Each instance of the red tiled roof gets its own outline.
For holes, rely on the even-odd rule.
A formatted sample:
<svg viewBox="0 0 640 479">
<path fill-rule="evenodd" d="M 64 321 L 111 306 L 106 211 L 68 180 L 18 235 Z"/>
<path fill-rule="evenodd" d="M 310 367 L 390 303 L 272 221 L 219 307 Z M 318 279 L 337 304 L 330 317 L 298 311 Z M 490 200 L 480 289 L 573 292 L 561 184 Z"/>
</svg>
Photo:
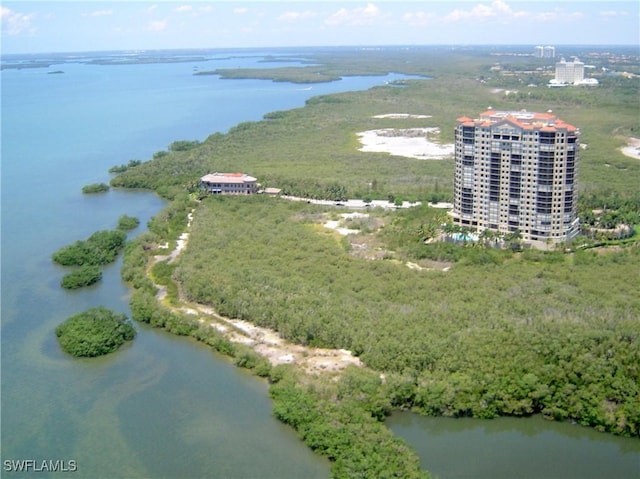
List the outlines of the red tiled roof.
<svg viewBox="0 0 640 479">
<path fill-rule="evenodd" d="M 217 172 L 212 174 L 208 174 L 202 177 L 201 176 L 201 181 L 207 183 L 235 184 L 240 184 L 257 181 L 257 179 L 243 173 L 219 173 Z"/>
<path fill-rule="evenodd" d="M 503 111 L 490 109 L 481 113 L 479 119 L 473 120 L 465 116 L 459 118 L 456 120 L 464 126 L 477 126 L 488 127 L 496 124 L 502 121 L 506 121 L 522 129 L 530 130 L 539 128 L 543 131 L 555 131 L 558 129 L 565 129 L 571 132 L 575 132 L 578 128 L 559 119 L 550 112 L 543 113 L 533 112 L 529 112 L 525 110 L 517 111 Z"/>
</svg>

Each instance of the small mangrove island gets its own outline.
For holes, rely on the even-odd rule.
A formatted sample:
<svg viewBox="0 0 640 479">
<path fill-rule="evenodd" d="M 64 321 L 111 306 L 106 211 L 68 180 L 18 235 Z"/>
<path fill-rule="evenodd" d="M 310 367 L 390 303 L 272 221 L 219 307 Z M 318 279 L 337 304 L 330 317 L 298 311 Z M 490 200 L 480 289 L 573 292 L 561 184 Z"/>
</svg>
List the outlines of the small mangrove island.
<svg viewBox="0 0 640 479">
<path fill-rule="evenodd" d="M 61 282 L 61 286 L 66 289 L 76 289 L 91 285 L 101 280 L 102 274 L 100 266 L 113 262 L 124 247 L 126 240 L 126 233 L 122 230 L 138 226 L 138 219 L 124 216 L 119 219 L 119 229 L 111 231 L 107 230 L 95 232 L 86 240 L 77 241 L 73 244 L 64 247 L 53 253 L 52 258 L 54 262 L 63 266 L 76 266 L 77 268 L 64 276 Z"/>
<path fill-rule="evenodd" d="M 83 186 L 82 191 L 85 194 L 90 194 L 103 193 L 108 191 L 110 186 L 104 183 L 93 183 L 88 185 Z"/>
<path fill-rule="evenodd" d="M 56 328 L 55 333 L 63 350 L 75 357 L 94 357 L 108 354 L 117 350 L 126 342 L 133 340 L 136 334 L 135 330 L 125 314 L 117 314 L 103 307 L 96 307 L 70 317 Z"/>
</svg>

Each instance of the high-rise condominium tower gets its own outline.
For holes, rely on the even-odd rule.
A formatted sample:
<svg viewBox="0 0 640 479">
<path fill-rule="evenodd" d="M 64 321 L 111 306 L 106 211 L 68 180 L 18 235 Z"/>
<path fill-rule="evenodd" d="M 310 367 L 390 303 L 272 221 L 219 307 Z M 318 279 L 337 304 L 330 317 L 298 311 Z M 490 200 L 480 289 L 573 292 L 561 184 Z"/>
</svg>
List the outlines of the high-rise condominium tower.
<svg viewBox="0 0 640 479">
<path fill-rule="evenodd" d="M 562 57 L 561 60 L 555 64 L 555 82 L 561 84 L 578 84 L 584 81 L 584 63 L 580 62 L 577 58 L 570 62 L 565 61 Z"/>
<path fill-rule="evenodd" d="M 555 56 L 555 47 L 551 46 L 536 46 L 534 49 L 534 57 L 541 58 L 554 58 Z"/>
<path fill-rule="evenodd" d="M 580 232 L 577 214 L 577 182 L 576 165 L 579 154 L 579 132 L 577 128 L 559 119 L 551 113 L 537 113 L 524 111 L 497 111 L 490 109 L 480 114 L 479 119 L 458 118 L 455 133 L 454 207 L 451 214 L 455 223 L 477 231 L 492 230 L 505 234 L 519 231 L 524 242 L 536 247 L 545 248 L 574 238 Z"/>
</svg>

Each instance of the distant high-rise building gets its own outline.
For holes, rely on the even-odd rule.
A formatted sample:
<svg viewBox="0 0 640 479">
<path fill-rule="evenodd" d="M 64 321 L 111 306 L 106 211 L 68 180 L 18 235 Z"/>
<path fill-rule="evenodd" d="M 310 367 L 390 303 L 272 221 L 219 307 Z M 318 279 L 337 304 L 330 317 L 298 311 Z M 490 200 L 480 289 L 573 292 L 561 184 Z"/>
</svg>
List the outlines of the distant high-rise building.
<svg viewBox="0 0 640 479">
<path fill-rule="evenodd" d="M 536 46 L 534 49 L 534 57 L 539 58 L 554 58 L 555 56 L 555 47 L 551 46 Z"/>
<path fill-rule="evenodd" d="M 583 82 L 584 78 L 584 63 L 580 62 L 577 58 L 570 62 L 565 61 L 562 57 L 561 60 L 556 63 L 554 83 L 561 84 L 577 84 Z"/>
<path fill-rule="evenodd" d="M 451 214 L 455 223 L 479 232 L 491 230 L 504 234 L 519 232 L 523 241 L 533 246 L 543 248 L 572 239 L 579 233 L 579 221 L 577 215 L 577 178 L 576 165 L 579 153 L 579 133 L 577 128 L 559 119 L 551 113 L 537 113 L 525 111 L 497 111 L 490 109 L 480 114 L 480 119 L 458 118 L 455 133 L 454 207 Z"/>
</svg>

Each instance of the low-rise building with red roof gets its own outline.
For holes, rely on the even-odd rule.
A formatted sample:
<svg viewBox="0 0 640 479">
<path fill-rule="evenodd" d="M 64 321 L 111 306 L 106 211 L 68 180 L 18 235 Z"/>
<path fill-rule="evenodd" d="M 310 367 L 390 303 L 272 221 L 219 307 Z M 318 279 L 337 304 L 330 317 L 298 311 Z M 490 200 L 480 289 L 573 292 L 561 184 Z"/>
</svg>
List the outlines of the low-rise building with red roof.
<svg viewBox="0 0 640 479">
<path fill-rule="evenodd" d="M 201 177 L 200 181 L 201 187 L 205 189 L 212 194 L 241 195 L 256 194 L 258 189 L 257 179 L 244 173 L 222 173 L 214 172 Z"/>
</svg>

